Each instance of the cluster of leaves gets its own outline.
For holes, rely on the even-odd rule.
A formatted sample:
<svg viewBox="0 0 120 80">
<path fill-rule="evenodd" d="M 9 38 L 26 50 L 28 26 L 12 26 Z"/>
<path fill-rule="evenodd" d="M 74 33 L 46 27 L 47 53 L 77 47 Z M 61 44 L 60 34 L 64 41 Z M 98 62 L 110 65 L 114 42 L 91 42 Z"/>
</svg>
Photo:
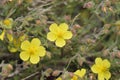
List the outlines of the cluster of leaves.
<svg viewBox="0 0 120 80">
<path fill-rule="evenodd" d="M 1 34 L 5 29 L 5 33 L 4 40 L 1 39 L 0 44 L 0 59 L 1 65 L 0 67 L 2 68 L 0 76 L 3 77 L 0 79 L 17 80 L 21 79 L 25 80 L 29 79 L 38 80 L 38 79 L 43 80 L 53 80 L 58 77 L 62 74 L 63 77 L 63 75 L 68 76 L 68 74 L 67 73 L 76 71 L 76 70 L 84 67 L 84 68 L 88 69 L 87 74 L 86 76 L 85 74 L 85 80 L 95 80 L 97 79 L 95 74 L 91 73 L 90 69 L 96 57 L 100 57 L 105 58 L 109 60 L 111 64 L 110 73 L 111 71 L 111 80 L 116 80 L 120 79 L 119 75 L 120 71 L 120 40 L 119 42 L 120 36 L 120 1 L 118 0 L 90 0 L 92 1 L 86 0 L 2 0 L 4 1 L 0 1 L 0 20 L 3 21 L 6 19 L 12 18 L 13 19 L 12 24 L 12 26 L 7 27 L 0 23 Z M 40 39 L 42 44 L 46 49 L 46 56 L 36 65 L 30 64 L 32 63 L 22 61 L 19 57 L 19 55 L 21 51 L 20 47 L 21 43 L 25 40 L 31 40 L 34 38 L 38 38 Z M 61 48 L 58 47 L 53 43 L 47 40 L 47 33 L 49 32 L 49 28 L 50 24 L 55 23 L 59 24 L 64 22 L 68 24 L 70 29 L 71 30 L 73 34 L 72 39 L 68 40 L 67 41 L 65 46 Z M 8 24 L 7 20 L 4 22 Z M 59 70 L 60 71 L 55 71 L 55 70 Z"/>
</svg>

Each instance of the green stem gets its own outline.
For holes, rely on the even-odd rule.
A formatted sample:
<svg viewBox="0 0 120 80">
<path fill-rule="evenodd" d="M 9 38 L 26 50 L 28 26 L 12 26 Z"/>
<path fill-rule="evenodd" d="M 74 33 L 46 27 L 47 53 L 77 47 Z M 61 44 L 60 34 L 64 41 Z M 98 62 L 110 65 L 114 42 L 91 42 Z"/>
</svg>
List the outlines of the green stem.
<svg viewBox="0 0 120 80">
<path fill-rule="evenodd" d="M 71 58 L 70 59 L 65 69 L 66 71 L 69 67 L 69 66 L 74 59 L 79 55 L 77 54 L 75 55 Z"/>
</svg>

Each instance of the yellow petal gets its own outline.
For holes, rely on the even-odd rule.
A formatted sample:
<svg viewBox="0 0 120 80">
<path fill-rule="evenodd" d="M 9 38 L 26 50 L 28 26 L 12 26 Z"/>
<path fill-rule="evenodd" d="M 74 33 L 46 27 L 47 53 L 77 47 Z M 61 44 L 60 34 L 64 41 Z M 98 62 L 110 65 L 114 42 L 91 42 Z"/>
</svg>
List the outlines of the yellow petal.
<svg viewBox="0 0 120 80">
<path fill-rule="evenodd" d="M 103 61 L 103 65 L 104 67 L 109 68 L 110 66 L 110 62 L 106 59 L 104 60 Z"/>
<path fill-rule="evenodd" d="M 26 40 L 24 39 L 28 36 L 25 34 L 19 37 L 20 42 L 21 41 Z"/>
<path fill-rule="evenodd" d="M 57 45 L 55 46 L 62 47 L 66 44 L 66 43 L 64 39 L 60 38 L 58 38 L 55 43 Z"/>
<path fill-rule="evenodd" d="M 4 39 L 5 31 L 4 29 L 1 35 L 0 34 L 0 39 L 3 40 Z"/>
<path fill-rule="evenodd" d="M 102 59 L 100 58 L 96 58 L 95 61 L 96 64 L 101 64 L 102 63 Z"/>
<path fill-rule="evenodd" d="M 21 45 L 21 49 L 24 50 L 28 50 L 29 46 L 30 48 L 30 43 L 27 39 L 26 41 L 23 41 Z"/>
<path fill-rule="evenodd" d="M 68 39 L 72 38 L 72 32 L 68 31 L 66 31 L 63 36 L 64 39 Z"/>
<path fill-rule="evenodd" d="M 46 51 L 44 47 L 42 45 L 41 47 L 40 45 L 39 49 L 38 53 L 39 51 L 39 56 L 41 57 L 45 56 Z"/>
<path fill-rule="evenodd" d="M 13 40 L 13 38 L 12 34 L 7 34 L 7 37 L 10 42 L 14 41 Z"/>
<path fill-rule="evenodd" d="M 112 74 L 108 71 L 107 70 L 104 74 L 105 79 L 108 80 L 110 79 L 111 75 Z"/>
<path fill-rule="evenodd" d="M 82 70 L 78 70 L 74 72 L 74 74 L 82 78 L 85 74 L 86 73 L 86 69 L 80 69 Z"/>
<path fill-rule="evenodd" d="M 36 55 L 31 55 L 30 60 L 30 61 L 32 64 L 36 64 L 40 61 L 40 57 Z"/>
<path fill-rule="evenodd" d="M 20 54 L 20 58 L 24 61 L 27 61 L 29 59 L 30 55 L 29 53 L 24 51 L 25 52 L 21 52 Z"/>
<path fill-rule="evenodd" d="M 75 75 L 74 75 L 71 80 L 78 80 L 78 77 Z"/>
<path fill-rule="evenodd" d="M 17 48 L 16 48 L 9 46 L 8 47 L 9 51 L 12 52 L 17 52 Z"/>
<path fill-rule="evenodd" d="M 98 67 L 96 66 L 98 65 L 93 65 L 91 68 L 91 70 L 95 73 L 99 73 L 100 71 Z"/>
<path fill-rule="evenodd" d="M 68 25 L 65 23 L 61 23 L 59 26 L 62 30 L 67 31 L 68 29 Z"/>
<path fill-rule="evenodd" d="M 99 75 L 98 73 L 98 80 L 104 80 L 104 74 L 100 73 Z"/>
<path fill-rule="evenodd" d="M 38 38 L 33 38 L 31 42 L 31 45 L 34 46 L 40 46 L 41 42 Z"/>
<path fill-rule="evenodd" d="M 85 75 L 86 71 L 86 69 L 81 69 L 81 77 L 83 77 Z"/>
<path fill-rule="evenodd" d="M 61 79 L 63 78 L 59 77 L 55 80 L 63 80 Z"/>
<path fill-rule="evenodd" d="M 55 41 L 57 37 L 56 36 L 54 33 L 50 32 L 47 34 L 47 39 L 51 41 Z"/>
<path fill-rule="evenodd" d="M 49 29 L 50 29 L 51 32 L 53 32 L 57 31 L 58 25 L 56 23 L 52 23 L 54 24 L 51 24 Z"/>
</svg>

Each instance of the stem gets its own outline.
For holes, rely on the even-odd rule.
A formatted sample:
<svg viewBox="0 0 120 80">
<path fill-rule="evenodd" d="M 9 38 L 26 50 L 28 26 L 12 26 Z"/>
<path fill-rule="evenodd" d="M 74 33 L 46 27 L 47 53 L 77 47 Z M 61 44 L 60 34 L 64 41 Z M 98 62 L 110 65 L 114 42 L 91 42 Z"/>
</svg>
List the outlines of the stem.
<svg viewBox="0 0 120 80">
<path fill-rule="evenodd" d="M 64 52 L 63 47 L 59 50 L 61 50 L 61 59 L 64 55 Z"/>
<path fill-rule="evenodd" d="M 71 58 L 70 59 L 65 69 L 66 70 L 67 70 L 72 61 L 79 55 L 77 54 L 75 55 Z"/>
<path fill-rule="evenodd" d="M 80 15 L 80 13 L 78 13 L 73 19 L 71 24 L 70 27 L 72 27 L 74 22 L 75 22 L 75 21 Z"/>
</svg>

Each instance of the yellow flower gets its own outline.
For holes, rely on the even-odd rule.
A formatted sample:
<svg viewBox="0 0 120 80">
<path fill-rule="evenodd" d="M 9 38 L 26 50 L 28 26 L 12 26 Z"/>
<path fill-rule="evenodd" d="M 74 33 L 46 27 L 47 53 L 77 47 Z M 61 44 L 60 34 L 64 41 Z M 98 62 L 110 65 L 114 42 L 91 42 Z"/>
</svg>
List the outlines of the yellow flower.
<svg viewBox="0 0 120 80">
<path fill-rule="evenodd" d="M 72 38 L 72 32 L 70 31 L 68 31 L 68 25 L 66 23 L 62 23 L 58 26 L 56 23 L 52 23 L 54 24 L 51 24 L 49 30 L 50 28 L 50 31 L 47 35 L 47 39 L 51 41 L 55 41 L 56 46 L 61 47 L 62 47 L 66 44 L 65 39 L 69 39 Z"/>
<path fill-rule="evenodd" d="M 23 61 L 27 61 L 30 57 L 30 61 L 32 64 L 36 64 L 40 61 L 40 57 L 46 56 L 45 55 L 46 51 L 44 47 L 43 46 L 39 46 L 41 45 L 41 41 L 37 38 L 35 38 L 31 40 L 33 41 L 29 42 L 28 40 L 23 41 L 21 45 L 22 52 L 20 53 L 20 57 Z"/>
<path fill-rule="evenodd" d="M 93 72 L 98 74 L 98 80 L 106 80 L 104 79 L 109 80 L 111 76 L 111 73 L 109 71 L 110 66 L 110 62 L 106 59 L 102 60 L 101 58 L 97 58 L 95 59 L 95 63 L 91 68 L 91 69 Z"/>
<path fill-rule="evenodd" d="M 12 34 L 11 33 L 7 33 L 8 43 L 9 43 L 8 46 L 8 50 L 13 53 L 14 53 L 20 50 L 20 46 L 23 41 L 24 41 L 27 36 L 28 35 L 22 34 L 24 35 L 19 35 L 19 38 L 17 35 L 16 37 Z"/>
<path fill-rule="evenodd" d="M 85 70 L 84 68 L 80 70 L 76 70 L 74 73 L 74 75 L 71 80 L 79 80 L 79 78 L 83 78 L 86 72 L 86 68 Z"/>
<path fill-rule="evenodd" d="M 3 40 L 4 39 L 5 31 L 4 29 L 3 31 L 0 35 L 0 39 Z"/>
<path fill-rule="evenodd" d="M 59 77 L 55 80 L 63 80 L 61 79 L 63 78 Z"/>
<path fill-rule="evenodd" d="M 2 24 L 3 28 L 10 29 L 12 28 L 13 23 L 13 19 L 11 18 L 9 18 L 4 20 L 3 19 Z"/>
</svg>

